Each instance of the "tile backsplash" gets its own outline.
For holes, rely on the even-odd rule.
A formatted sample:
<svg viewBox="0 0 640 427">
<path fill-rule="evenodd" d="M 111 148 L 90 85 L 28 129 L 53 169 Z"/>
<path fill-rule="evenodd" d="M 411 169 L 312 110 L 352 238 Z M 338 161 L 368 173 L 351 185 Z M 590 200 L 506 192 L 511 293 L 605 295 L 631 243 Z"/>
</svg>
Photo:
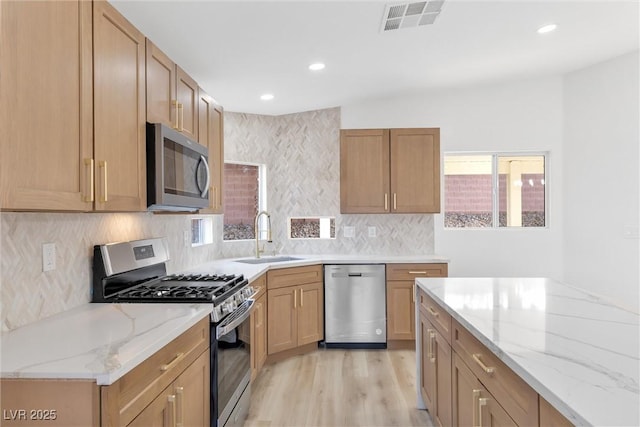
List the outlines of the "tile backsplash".
<svg viewBox="0 0 640 427">
<path fill-rule="evenodd" d="M 191 215 L 160 215 L 148 213 L 1 213 L 0 218 L 1 246 L 0 271 L 0 314 L 3 332 L 88 302 L 90 298 L 92 247 L 98 244 L 166 236 L 169 242 L 171 259 L 167 267 L 170 272 L 183 270 L 216 257 L 216 246 L 208 245 L 191 248 L 190 240 L 185 244 L 184 233 L 189 232 Z M 42 273 L 42 247 L 43 243 L 54 243 L 56 247 L 56 270 Z"/>
<path fill-rule="evenodd" d="M 225 112 L 225 160 L 267 164 L 268 206 L 272 219 L 274 243 L 266 248 L 268 252 L 308 254 L 374 254 L 407 255 L 432 254 L 434 246 L 433 215 L 341 215 L 339 204 L 339 144 L 340 110 L 336 108 L 281 116 L 265 116 Z M 191 248 L 189 241 L 192 215 L 162 215 L 146 213 L 0 213 L 0 318 L 4 332 L 89 302 L 90 295 L 92 247 L 97 244 L 164 236 L 169 240 L 171 259 L 167 267 L 170 272 L 181 271 L 213 259 L 253 255 L 253 241 L 222 242 L 223 215 L 213 215 L 214 244 Z M 293 240 L 287 238 L 287 221 L 290 216 L 332 216 L 336 218 L 336 238 L 328 240 L 305 239 Z M 43 243 L 54 243 L 56 247 L 56 270 L 42 273 L 42 247 Z M 343 237 L 344 226 L 354 227 L 355 237 Z M 376 227 L 376 237 L 368 237 L 368 227 Z"/>
</svg>

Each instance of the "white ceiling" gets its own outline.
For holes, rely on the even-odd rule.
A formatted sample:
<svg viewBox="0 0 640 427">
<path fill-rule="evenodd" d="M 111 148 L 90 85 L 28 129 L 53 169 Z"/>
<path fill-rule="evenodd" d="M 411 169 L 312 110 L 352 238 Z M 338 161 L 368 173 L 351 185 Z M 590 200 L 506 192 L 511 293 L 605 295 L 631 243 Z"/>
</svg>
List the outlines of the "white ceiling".
<svg viewBox="0 0 640 427">
<path fill-rule="evenodd" d="M 565 73 L 638 49 L 640 18 L 639 0 L 615 1 L 520 1 L 446 0 L 440 16 L 433 25 L 381 33 L 380 28 L 386 4 L 399 2 L 369 1 L 218 1 L 131 1 L 111 0 L 112 4 L 188 73 L 229 111 L 276 115 L 345 105 L 377 98 L 429 89 L 446 88 Z M 548 23 L 558 23 L 558 30 L 545 35 L 536 34 L 536 28 Z M 308 71 L 308 65 L 316 61 L 326 62 L 326 69 L 319 72 Z M 276 98 L 267 102 L 259 100 L 263 93 L 273 93 Z"/>
</svg>

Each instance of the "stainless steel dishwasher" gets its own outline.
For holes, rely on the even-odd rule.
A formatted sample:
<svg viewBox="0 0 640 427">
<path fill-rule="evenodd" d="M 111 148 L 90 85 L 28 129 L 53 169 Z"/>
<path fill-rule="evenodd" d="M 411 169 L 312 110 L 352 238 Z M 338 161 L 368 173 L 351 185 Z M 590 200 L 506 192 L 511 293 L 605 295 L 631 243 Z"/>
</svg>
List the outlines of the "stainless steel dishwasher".
<svg viewBox="0 0 640 427">
<path fill-rule="evenodd" d="M 385 264 L 375 265 L 324 265 L 325 333 L 325 345 L 329 347 L 352 348 L 386 348 L 386 301 Z"/>
</svg>

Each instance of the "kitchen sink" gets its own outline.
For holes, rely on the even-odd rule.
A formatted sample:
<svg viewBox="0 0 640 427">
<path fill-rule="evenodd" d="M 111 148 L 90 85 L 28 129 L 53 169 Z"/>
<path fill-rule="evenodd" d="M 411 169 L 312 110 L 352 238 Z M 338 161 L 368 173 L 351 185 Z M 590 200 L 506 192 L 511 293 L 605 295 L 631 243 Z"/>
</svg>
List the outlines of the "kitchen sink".
<svg viewBox="0 0 640 427">
<path fill-rule="evenodd" d="M 236 260 L 235 262 L 250 264 L 256 264 L 273 263 L 291 261 L 299 260 L 303 260 L 303 258 L 300 258 L 288 256 L 277 256 L 275 257 L 270 257 L 258 258 L 248 259 Z"/>
</svg>

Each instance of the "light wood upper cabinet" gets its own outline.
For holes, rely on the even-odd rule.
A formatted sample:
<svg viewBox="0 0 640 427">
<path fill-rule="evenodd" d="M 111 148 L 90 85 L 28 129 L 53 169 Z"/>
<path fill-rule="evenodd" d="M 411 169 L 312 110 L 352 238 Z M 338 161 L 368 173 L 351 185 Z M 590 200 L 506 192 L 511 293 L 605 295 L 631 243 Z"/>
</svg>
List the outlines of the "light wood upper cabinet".
<svg viewBox="0 0 640 427">
<path fill-rule="evenodd" d="M 340 163 L 340 187 L 341 213 L 382 213 L 389 212 L 390 183 L 389 168 L 389 130 L 341 130 Z"/>
<path fill-rule="evenodd" d="M 148 39 L 146 39 L 146 101 L 147 109 L 146 120 L 151 123 L 162 123 L 179 131 L 192 140 L 198 141 L 198 107 L 199 99 L 197 83 L 156 46 Z"/>
<path fill-rule="evenodd" d="M 145 107 L 145 37 L 106 1 L 96 1 L 93 8 L 94 26 L 94 140 L 95 210 L 104 211 L 139 211 L 146 210 Z"/>
<path fill-rule="evenodd" d="M 410 129 L 341 130 L 341 213 L 440 213 L 440 163 L 439 128 L 417 128 Z"/>
<path fill-rule="evenodd" d="M 209 167 L 211 175 L 210 193 L 209 196 L 210 204 L 209 208 L 200 210 L 201 213 L 216 214 L 223 213 L 223 186 L 224 158 L 223 108 L 215 102 L 213 98 L 200 88 L 199 91 L 198 121 L 199 131 L 199 143 L 209 148 Z"/>
<path fill-rule="evenodd" d="M 0 206 L 4 210 L 47 210 L 88 211 L 92 209 L 90 180 L 93 152 L 92 14 L 91 3 L 82 1 L 56 1 L 42 2 L 4 1 L 0 4 L 1 23 L 0 50 L 2 107 L 0 111 L 0 127 L 3 133 L 0 144 Z"/>
<path fill-rule="evenodd" d="M 391 165 L 390 163 L 392 204 L 392 212 L 399 213 L 435 213 L 440 212 L 440 164 L 439 129 L 391 129 L 390 134 Z"/>
</svg>

